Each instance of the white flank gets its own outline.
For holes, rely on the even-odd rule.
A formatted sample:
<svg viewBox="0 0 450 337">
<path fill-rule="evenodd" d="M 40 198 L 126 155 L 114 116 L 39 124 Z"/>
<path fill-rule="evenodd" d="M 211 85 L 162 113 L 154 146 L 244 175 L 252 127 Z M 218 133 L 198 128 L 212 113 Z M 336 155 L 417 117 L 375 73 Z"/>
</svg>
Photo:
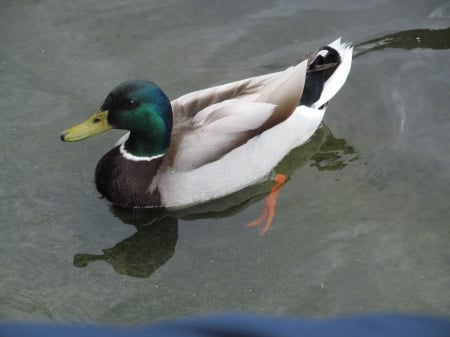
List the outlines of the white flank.
<svg viewBox="0 0 450 337">
<path fill-rule="evenodd" d="M 177 171 L 169 169 L 160 176 L 159 186 L 166 208 L 181 208 L 224 196 L 268 178 L 271 171 L 292 149 L 305 143 L 314 133 L 321 123 L 325 109 L 315 109 L 300 105 L 288 119 L 250 140 L 245 144 L 228 153 L 218 160 L 190 171 Z M 243 163 L 241 168 L 235 163 Z"/>
</svg>

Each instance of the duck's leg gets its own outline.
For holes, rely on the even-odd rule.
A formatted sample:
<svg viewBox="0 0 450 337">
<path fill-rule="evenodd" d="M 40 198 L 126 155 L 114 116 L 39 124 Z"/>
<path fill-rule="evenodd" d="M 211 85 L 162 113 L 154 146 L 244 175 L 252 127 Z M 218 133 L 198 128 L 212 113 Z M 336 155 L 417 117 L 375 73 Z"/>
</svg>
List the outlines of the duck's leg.
<svg viewBox="0 0 450 337">
<path fill-rule="evenodd" d="M 261 223 L 266 222 L 259 228 L 259 235 L 261 236 L 265 234 L 270 227 L 275 214 L 276 200 L 279 192 L 282 187 L 285 183 L 287 178 L 284 174 L 277 174 L 274 179 L 274 185 L 271 190 L 265 201 L 265 209 L 261 212 L 260 216 L 246 225 L 248 227 L 258 227 Z"/>
</svg>

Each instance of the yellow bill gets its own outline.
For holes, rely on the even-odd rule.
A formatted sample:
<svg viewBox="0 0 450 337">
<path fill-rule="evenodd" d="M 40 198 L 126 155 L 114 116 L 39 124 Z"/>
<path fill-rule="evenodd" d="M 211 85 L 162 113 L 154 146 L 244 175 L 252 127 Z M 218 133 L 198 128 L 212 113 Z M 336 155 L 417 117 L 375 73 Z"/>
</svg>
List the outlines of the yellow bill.
<svg viewBox="0 0 450 337">
<path fill-rule="evenodd" d="M 92 116 L 87 120 L 68 129 L 62 132 L 61 137 L 61 141 L 73 142 L 80 141 L 95 135 L 102 132 L 112 129 L 112 126 L 108 122 L 107 117 L 108 111 L 101 111 L 99 110 Z"/>
</svg>

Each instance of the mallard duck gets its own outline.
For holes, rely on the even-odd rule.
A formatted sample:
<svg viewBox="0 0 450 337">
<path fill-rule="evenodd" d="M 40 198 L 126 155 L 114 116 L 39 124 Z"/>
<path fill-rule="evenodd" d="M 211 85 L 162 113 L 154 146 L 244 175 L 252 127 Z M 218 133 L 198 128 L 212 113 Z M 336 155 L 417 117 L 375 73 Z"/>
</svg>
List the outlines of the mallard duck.
<svg viewBox="0 0 450 337">
<path fill-rule="evenodd" d="M 301 62 L 282 71 L 254 77 L 193 92 L 170 101 L 163 91 L 153 82 L 142 80 L 127 81 L 120 84 L 109 93 L 98 111 L 87 120 L 64 131 L 60 136 L 63 141 L 79 141 L 113 128 L 129 130 L 110 151 L 102 157 L 96 167 L 95 180 L 97 190 L 114 205 L 125 207 L 163 207 L 169 209 L 180 209 L 225 196 L 266 179 L 275 179 L 266 217 L 270 215 L 274 206 L 274 197 L 286 179 L 282 174 L 274 175 L 272 170 L 292 149 L 306 142 L 320 125 L 328 102 L 342 87 L 350 71 L 352 58 L 352 47 L 339 39 L 311 53 Z"/>
</svg>

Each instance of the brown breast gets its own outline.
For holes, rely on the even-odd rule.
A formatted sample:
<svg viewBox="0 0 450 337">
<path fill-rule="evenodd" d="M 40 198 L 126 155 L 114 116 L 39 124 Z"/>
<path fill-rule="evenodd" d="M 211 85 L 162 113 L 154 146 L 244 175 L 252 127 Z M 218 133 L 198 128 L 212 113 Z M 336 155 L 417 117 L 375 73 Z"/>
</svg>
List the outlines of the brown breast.
<svg viewBox="0 0 450 337">
<path fill-rule="evenodd" d="M 161 197 L 158 189 L 150 190 L 150 186 L 164 158 L 160 157 L 149 161 L 134 161 L 126 158 L 122 155 L 118 146 L 116 146 L 102 157 L 96 168 L 95 179 L 97 190 L 107 199 L 115 205 L 125 207 L 161 207 Z"/>
</svg>

